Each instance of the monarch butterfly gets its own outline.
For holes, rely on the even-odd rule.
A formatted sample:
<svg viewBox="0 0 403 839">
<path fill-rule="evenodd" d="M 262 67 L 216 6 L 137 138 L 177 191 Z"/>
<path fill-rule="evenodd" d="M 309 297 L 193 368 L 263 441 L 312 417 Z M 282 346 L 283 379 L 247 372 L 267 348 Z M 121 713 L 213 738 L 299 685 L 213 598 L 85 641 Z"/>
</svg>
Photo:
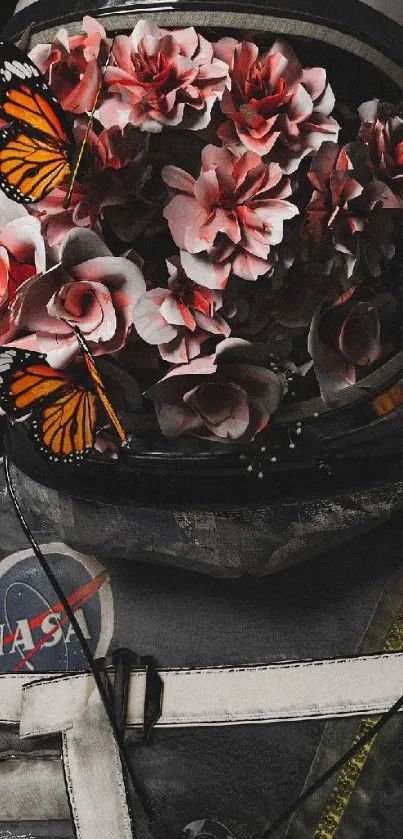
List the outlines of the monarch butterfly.
<svg viewBox="0 0 403 839">
<path fill-rule="evenodd" d="M 0 42 L 0 116 L 7 124 L 0 129 L 0 188 L 12 199 L 20 203 L 33 203 L 39 201 L 73 171 L 73 163 L 77 150 L 77 144 L 65 113 L 40 72 L 30 59 L 13 44 L 8 42 Z"/>
<path fill-rule="evenodd" d="M 99 401 L 114 425 L 123 447 L 128 448 L 128 439 L 118 418 L 106 394 L 105 387 L 91 354 L 80 331 L 76 327 L 76 335 L 82 349 L 85 362 L 85 370 L 79 375 L 55 369 L 49 366 L 44 355 L 11 347 L 0 347 L 0 407 L 10 419 L 19 419 L 29 416 L 30 432 L 36 445 L 44 456 L 51 462 L 78 465 L 94 447 Z"/>
</svg>

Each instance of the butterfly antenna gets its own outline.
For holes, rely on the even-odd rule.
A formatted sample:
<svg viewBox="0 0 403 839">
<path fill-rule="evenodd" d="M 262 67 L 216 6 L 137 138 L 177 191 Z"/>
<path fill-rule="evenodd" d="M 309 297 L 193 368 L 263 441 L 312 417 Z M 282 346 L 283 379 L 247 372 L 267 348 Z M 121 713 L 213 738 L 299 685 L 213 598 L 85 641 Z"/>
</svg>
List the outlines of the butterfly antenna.
<svg viewBox="0 0 403 839">
<path fill-rule="evenodd" d="M 139 801 L 148 819 L 154 836 L 160 821 L 154 812 L 147 793 L 137 775 L 130 759 L 113 710 L 111 706 L 107 688 L 103 681 L 102 676 L 71 605 L 65 593 L 38 544 L 26 521 L 17 498 L 11 475 L 9 458 L 5 451 L 3 461 L 3 465 L 7 489 L 22 530 L 27 538 L 40 565 L 61 603 L 66 614 L 70 621 L 89 666 L 114 735 L 124 767 Z M 168 836 L 165 824 L 165 836 Z"/>
<path fill-rule="evenodd" d="M 81 163 L 88 138 L 93 122 L 95 110 L 96 110 L 100 96 L 105 75 L 110 60 L 116 36 L 114 36 L 110 47 L 105 65 L 103 69 L 100 82 L 98 87 L 93 105 L 89 114 L 85 130 L 75 161 L 67 193 L 63 202 L 63 208 L 68 209 L 71 199 L 73 189 Z"/>
<path fill-rule="evenodd" d="M 78 326 L 74 326 L 74 330 L 79 344 L 83 354 L 86 365 L 96 389 L 97 394 L 118 435 L 124 448 L 130 448 L 128 437 L 107 395 L 105 386 L 95 361 L 92 355 L 81 331 Z"/>
</svg>

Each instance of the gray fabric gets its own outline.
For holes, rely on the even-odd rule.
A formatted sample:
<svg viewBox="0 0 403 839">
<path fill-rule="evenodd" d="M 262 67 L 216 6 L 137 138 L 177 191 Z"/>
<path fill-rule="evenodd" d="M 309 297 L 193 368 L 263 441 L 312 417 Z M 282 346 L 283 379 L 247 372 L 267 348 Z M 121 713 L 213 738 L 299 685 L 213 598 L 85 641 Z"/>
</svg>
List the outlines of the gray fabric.
<svg viewBox="0 0 403 839">
<path fill-rule="evenodd" d="M 335 492 L 332 485 L 318 483 L 314 490 L 305 497 L 264 499 L 234 508 L 230 498 L 223 500 L 221 509 L 212 504 L 199 509 L 182 510 L 172 499 L 172 507 L 135 504 L 122 498 L 116 501 L 113 493 L 105 500 L 82 498 L 76 495 L 58 491 L 33 479 L 19 469 L 12 467 L 12 477 L 18 495 L 28 514 L 28 524 L 33 529 L 55 529 L 60 539 L 85 552 L 131 562 L 138 560 L 200 572 L 219 577 L 259 576 L 276 573 L 322 553 L 323 547 L 339 549 L 350 539 L 373 529 L 388 521 L 403 505 L 403 482 L 392 475 L 383 481 L 375 479 L 365 487 Z"/>
<path fill-rule="evenodd" d="M 30 821 L 14 822 L 2 823 L 0 820 L 0 839 L 74 839 L 74 833 L 70 822 L 59 822 L 55 821 L 44 824 L 37 822 Z"/>
<path fill-rule="evenodd" d="M 383 529 L 343 547 L 343 552 L 335 551 L 296 569 L 259 580 L 249 579 L 222 581 L 159 567 L 151 568 L 146 565 L 133 566 L 113 560 L 106 565 L 118 589 L 118 602 L 115 596 L 116 616 L 113 644 L 134 647 L 141 654 L 154 655 L 161 666 L 203 666 L 298 658 L 338 656 L 353 654 L 360 643 L 384 584 L 400 559 L 400 539 L 397 530 Z"/>
<path fill-rule="evenodd" d="M 386 584 L 400 562 L 401 521 L 392 527 L 385 527 L 349 543 L 341 552 L 334 550 L 300 567 L 264 579 L 220 580 L 183 571 L 98 557 L 108 569 L 114 602 L 115 626 L 112 647 L 127 645 L 142 655 L 153 655 L 160 666 L 193 666 L 252 663 L 258 661 L 348 655 L 358 650 Z M 163 814 L 176 834 L 190 821 L 208 816 L 228 823 L 238 839 L 247 839 L 291 802 L 303 785 L 323 731 L 323 722 L 154 732 L 151 744 L 144 744 L 136 734 L 130 736 L 130 750 L 156 806 Z M 3 495 L 1 542 L 3 556 L 27 545 Z M 59 536 L 42 521 L 36 535 L 41 543 L 53 542 Z M 391 807 L 380 818 L 387 820 L 390 837 L 397 823 Z M 360 839 L 369 839 L 366 818 L 362 818 Z M 393 777 L 395 799 L 399 797 L 400 775 Z M 397 757 L 385 777 L 386 789 L 390 784 Z M 386 794 L 380 786 L 378 807 Z M 144 824 L 138 837 L 148 839 Z M 371 839 L 385 839 L 380 829 Z M 376 815 L 369 813 L 371 826 Z"/>
</svg>

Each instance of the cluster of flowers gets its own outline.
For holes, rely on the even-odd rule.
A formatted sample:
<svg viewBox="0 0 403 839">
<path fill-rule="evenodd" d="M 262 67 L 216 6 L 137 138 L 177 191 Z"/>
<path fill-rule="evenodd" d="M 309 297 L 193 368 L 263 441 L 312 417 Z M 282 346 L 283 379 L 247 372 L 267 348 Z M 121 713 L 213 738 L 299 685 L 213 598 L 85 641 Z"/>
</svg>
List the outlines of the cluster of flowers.
<svg viewBox="0 0 403 839">
<path fill-rule="evenodd" d="M 62 184 L 29 211 L 1 196 L 0 214 L 0 342 L 43 351 L 53 367 L 72 365 L 79 352 L 73 326 L 78 324 L 95 355 L 110 354 L 127 382 L 133 377 L 154 405 L 160 428 L 168 438 L 188 433 L 212 440 L 250 440 L 265 427 L 286 394 L 290 371 L 312 376 L 312 389 L 330 400 L 391 349 L 382 338 L 382 325 L 396 310 L 395 296 L 379 287 L 378 278 L 394 255 L 394 239 L 403 219 L 403 121 L 394 108 L 375 99 L 359 106 L 354 133 L 345 146 L 338 143 L 340 127 L 334 115 L 335 98 L 323 68 L 303 68 L 291 46 L 279 39 L 263 53 L 254 42 L 225 37 L 211 43 L 193 28 L 168 31 L 141 20 L 130 35 L 119 35 L 112 44 L 100 23 L 86 16 L 82 34 L 70 37 L 62 29 L 51 44 L 36 46 L 30 54 L 73 121 L 78 142 L 102 80 L 102 92 L 88 140 L 88 163 L 75 185 L 69 210 L 62 209 L 67 186 Z"/>
</svg>

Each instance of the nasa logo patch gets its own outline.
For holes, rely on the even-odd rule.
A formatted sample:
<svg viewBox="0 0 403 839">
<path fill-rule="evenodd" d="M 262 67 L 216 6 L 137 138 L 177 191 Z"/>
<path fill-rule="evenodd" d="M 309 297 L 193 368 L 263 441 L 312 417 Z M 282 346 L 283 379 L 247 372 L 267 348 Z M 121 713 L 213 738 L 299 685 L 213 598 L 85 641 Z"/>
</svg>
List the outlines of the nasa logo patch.
<svg viewBox="0 0 403 839">
<path fill-rule="evenodd" d="M 32 551 L 28 549 L 11 554 L 0 561 L 0 673 L 21 672 L 45 672 L 71 670 L 76 671 L 86 669 L 88 665 L 69 620 L 51 585 Z M 86 639 L 95 658 L 106 656 L 112 638 L 114 623 L 113 599 L 106 571 L 95 557 L 82 554 L 61 543 L 51 543 L 40 546 L 71 605 Z"/>
</svg>

